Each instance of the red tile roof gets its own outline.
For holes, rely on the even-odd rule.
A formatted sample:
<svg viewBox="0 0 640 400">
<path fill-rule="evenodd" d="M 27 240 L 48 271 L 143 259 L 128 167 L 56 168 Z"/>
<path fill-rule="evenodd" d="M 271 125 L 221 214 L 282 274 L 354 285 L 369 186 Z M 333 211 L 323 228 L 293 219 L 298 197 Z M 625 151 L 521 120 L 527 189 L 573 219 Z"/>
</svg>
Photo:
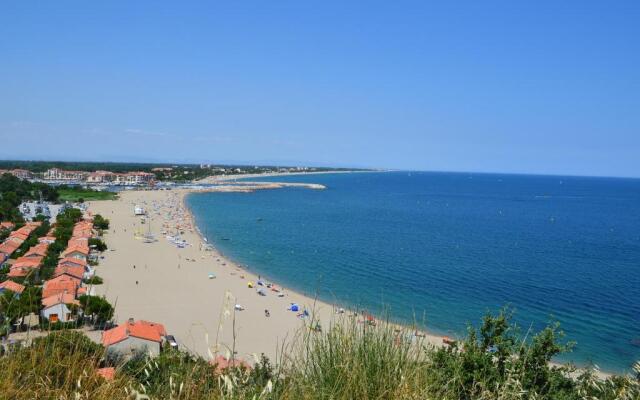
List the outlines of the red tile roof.
<svg viewBox="0 0 640 400">
<path fill-rule="evenodd" d="M 0 252 L 5 254 L 7 255 L 11 255 L 16 250 L 20 247 L 21 243 L 20 243 L 13 241 L 6 241 L 0 245 Z"/>
<path fill-rule="evenodd" d="M 34 256 L 28 257 L 24 256 L 20 257 L 11 265 L 10 269 L 19 268 L 39 268 L 40 265 L 44 257 L 40 256 Z"/>
<path fill-rule="evenodd" d="M 11 230 L 15 228 L 15 224 L 13 222 L 7 221 L 5 221 L 0 223 L 0 228 Z"/>
<path fill-rule="evenodd" d="M 75 297 L 77 290 L 80 285 L 80 280 L 71 276 L 65 275 L 61 275 L 52 279 L 45 281 L 43 286 L 42 297 L 49 297 L 57 294 L 66 293 L 73 295 Z"/>
<path fill-rule="evenodd" d="M 25 241 L 28 237 L 30 233 L 27 233 L 19 231 L 13 231 L 10 235 L 7 240 L 17 241 L 21 241 L 21 242 Z"/>
<path fill-rule="evenodd" d="M 243 367 L 247 369 L 253 368 L 246 361 L 239 359 L 228 359 L 222 355 L 218 355 L 214 360 L 209 363 L 216 366 L 215 370 L 216 374 L 220 374 L 226 369 L 230 367 Z"/>
<path fill-rule="evenodd" d="M 44 308 L 48 308 L 57 304 L 69 304 L 80 305 L 80 303 L 76 300 L 74 295 L 66 293 L 62 293 L 54 295 L 47 297 L 43 297 L 42 304 Z"/>
<path fill-rule="evenodd" d="M 7 275 L 8 277 L 13 278 L 19 278 L 27 276 L 29 273 L 33 271 L 33 269 L 27 269 L 19 268 L 17 269 L 11 269 Z"/>
<path fill-rule="evenodd" d="M 59 266 L 55 268 L 54 273 L 54 277 L 66 275 L 76 278 L 80 280 L 83 278 L 85 272 L 84 267 L 80 266 L 59 265 Z"/>
<path fill-rule="evenodd" d="M 45 243 L 41 243 L 32 247 L 25 253 L 24 257 L 42 256 L 42 257 L 46 256 L 47 250 L 49 245 Z"/>
<path fill-rule="evenodd" d="M 115 377 L 115 368 L 113 367 L 104 367 L 106 368 L 101 368 L 97 370 L 97 375 L 102 376 L 105 380 L 110 381 L 114 379 Z"/>
<path fill-rule="evenodd" d="M 102 344 L 106 347 L 122 341 L 130 337 L 134 337 L 159 343 L 162 341 L 162 337 L 166 335 L 166 330 L 162 324 L 142 320 L 133 322 L 128 321 L 112 329 L 103 332 L 102 339 Z"/>
<path fill-rule="evenodd" d="M 26 287 L 22 285 L 17 283 L 10 280 L 7 280 L 1 283 L 0 284 L 0 289 L 8 290 L 19 294 L 23 292 L 25 288 Z"/>
<path fill-rule="evenodd" d="M 72 257 L 66 257 L 58 261 L 58 266 L 63 265 L 79 266 L 83 266 L 83 267 L 87 265 L 87 262 L 84 260 Z"/>
<path fill-rule="evenodd" d="M 72 245 L 74 246 L 67 247 L 67 249 L 61 254 L 66 257 L 68 255 L 75 252 L 78 252 L 84 255 L 88 255 L 89 254 L 89 250 L 88 246 Z"/>
</svg>

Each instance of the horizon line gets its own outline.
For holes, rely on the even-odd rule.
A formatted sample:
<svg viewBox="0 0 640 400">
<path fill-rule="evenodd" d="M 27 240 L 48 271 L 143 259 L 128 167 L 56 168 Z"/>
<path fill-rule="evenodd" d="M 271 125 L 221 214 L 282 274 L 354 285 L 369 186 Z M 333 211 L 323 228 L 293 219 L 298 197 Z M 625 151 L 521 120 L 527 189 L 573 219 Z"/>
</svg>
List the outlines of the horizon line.
<svg viewBox="0 0 640 400">
<path fill-rule="evenodd" d="M 578 178 L 599 178 L 622 179 L 629 179 L 636 180 L 640 179 L 640 175 L 634 176 L 595 175 L 589 174 L 555 173 L 531 172 L 526 172 L 482 171 L 431 169 L 415 169 L 355 166 L 333 166 L 312 163 L 306 164 L 298 162 L 292 162 L 292 164 L 260 163 L 254 163 L 247 161 L 232 161 L 222 162 L 202 161 L 198 162 L 194 161 L 189 162 L 183 161 L 114 161 L 94 160 L 28 159 L 19 159 L 1 158 L 0 163 L 21 162 L 52 163 L 95 163 L 118 164 L 159 165 L 197 165 L 206 164 L 216 166 L 245 166 L 268 167 L 288 167 L 325 168 L 342 169 L 365 170 L 381 172 L 407 172 L 440 173 L 477 174 L 496 175 L 512 175 Z"/>
</svg>

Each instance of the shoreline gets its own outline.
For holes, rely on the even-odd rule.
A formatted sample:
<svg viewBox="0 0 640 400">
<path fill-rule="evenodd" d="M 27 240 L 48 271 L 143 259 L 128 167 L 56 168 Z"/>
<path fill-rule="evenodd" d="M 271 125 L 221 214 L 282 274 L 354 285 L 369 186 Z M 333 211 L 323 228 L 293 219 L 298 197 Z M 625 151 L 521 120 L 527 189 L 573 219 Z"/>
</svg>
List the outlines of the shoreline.
<svg viewBox="0 0 640 400">
<path fill-rule="evenodd" d="M 343 307 L 347 316 L 354 312 L 348 307 L 334 304 L 309 295 L 282 287 L 285 297 L 275 298 L 269 290 L 267 297 L 259 296 L 245 286 L 249 282 L 255 282 L 262 277 L 224 254 L 208 240 L 197 226 L 195 216 L 187 204 L 186 197 L 201 190 L 178 189 L 169 191 L 124 191 L 120 199 L 107 202 L 89 202 L 91 212 L 101 213 L 109 219 L 117 208 L 122 212 L 122 204 L 134 197 L 146 202 L 177 200 L 191 231 L 185 231 L 185 237 L 189 237 L 193 246 L 198 245 L 197 255 L 208 262 L 204 267 L 210 269 L 212 263 L 217 277 L 209 282 L 221 283 L 220 287 L 224 289 L 224 301 L 215 302 L 218 308 L 210 311 L 218 317 L 218 328 L 215 335 L 215 344 L 211 345 L 211 331 L 205 328 L 204 337 L 198 339 L 194 334 L 161 319 L 156 317 L 156 322 L 165 323 L 170 334 L 175 331 L 175 335 L 184 347 L 206 358 L 212 358 L 212 354 L 236 351 L 237 356 L 247 358 L 263 353 L 276 362 L 282 354 L 278 351 L 291 344 L 291 340 L 299 334 L 301 329 L 309 329 L 307 322 L 317 319 L 323 327 L 331 325 L 339 316 L 335 311 Z M 135 314 L 136 318 L 155 320 L 141 313 L 148 305 L 127 301 L 125 306 L 118 307 L 118 300 L 122 299 L 118 289 L 114 296 L 110 289 L 114 288 L 116 282 L 122 278 L 121 274 L 103 276 L 103 267 L 98 267 L 97 273 L 105 278 L 104 292 L 98 292 L 111 300 L 115 300 L 117 322 L 121 322 L 130 317 L 127 312 Z M 420 339 L 434 346 L 443 346 L 444 336 L 424 329 L 416 329 L 407 324 L 388 320 L 389 324 L 407 332 L 419 333 Z M 189 308 L 193 317 L 182 315 L 180 319 L 191 327 L 202 325 L 197 316 L 202 309 L 196 302 L 186 300 L 180 308 L 184 309 Z M 274 312 L 274 304 L 283 307 L 292 302 L 299 304 L 302 309 L 308 309 L 311 315 L 308 319 L 299 319 L 291 312 Z M 235 342 L 236 336 L 225 324 L 233 316 L 233 326 L 237 322 L 244 333 L 257 328 L 261 330 L 240 338 Z M 271 317 L 264 319 L 264 316 L 256 315 L 256 308 L 261 311 L 267 299 Z M 236 311 L 229 308 L 231 299 L 235 303 L 240 300 L 246 311 Z M 120 244 L 125 235 L 119 234 L 121 227 L 114 225 L 110 230 L 114 230 Z M 275 326 L 263 330 L 260 322 L 266 320 L 270 322 L 276 321 Z M 176 255 L 181 261 L 180 250 L 174 247 L 167 253 Z M 202 252 L 203 243 L 212 249 L 206 252 L 212 257 L 206 257 Z M 172 280 L 169 275 L 160 280 L 161 286 Z M 612 375 L 599 370 L 598 377 L 605 378 Z M 244 318 L 250 308 L 254 311 L 249 321 Z M 112 235 L 111 231 L 105 238 L 110 248 Z M 168 259 L 161 268 L 170 269 Z M 163 238 L 159 238 L 159 243 L 169 245 Z M 128 220 L 135 223 L 136 217 L 129 216 Z M 229 342 L 228 337 L 234 337 L 234 343 Z M 188 287 L 184 293 L 194 292 Z M 131 245 L 137 242 L 133 241 L 124 241 Z M 253 296 L 246 296 L 247 292 L 252 292 Z M 114 207 L 104 206 L 110 202 Z M 237 175 L 232 179 L 242 179 Z M 210 319 L 207 325 L 212 327 Z M 190 283 L 197 283 L 191 278 Z"/>
<path fill-rule="evenodd" d="M 193 183 L 213 183 L 231 181 L 242 179 L 269 177 L 278 177 L 314 175 L 333 174 L 369 173 L 380 173 L 389 172 L 389 170 L 339 170 L 337 171 L 331 171 L 293 172 L 279 173 L 279 172 L 260 174 L 249 174 L 227 175 L 219 175 L 207 177 L 196 181 Z"/>
</svg>

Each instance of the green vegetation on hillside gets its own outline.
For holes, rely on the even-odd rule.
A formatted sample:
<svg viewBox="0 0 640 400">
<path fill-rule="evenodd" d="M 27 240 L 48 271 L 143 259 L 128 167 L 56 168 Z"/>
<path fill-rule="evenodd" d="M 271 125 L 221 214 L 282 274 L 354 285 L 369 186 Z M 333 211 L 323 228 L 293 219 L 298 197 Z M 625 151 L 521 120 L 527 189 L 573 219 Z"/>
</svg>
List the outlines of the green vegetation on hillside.
<svg viewBox="0 0 640 400">
<path fill-rule="evenodd" d="M 20 223 L 25 222 L 18 208 L 23 201 L 30 201 L 41 200 L 55 202 L 58 200 L 58 194 L 55 188 L 46 184 L 40 183 L 32 183 L 26 180 L 21 180 L 7 173 L 0 175 L 0 221 L 10 221 Z"/>
<path fill-rule="evenodd" d="M 0 360 L 0 394 L 13 399 L 51 398 L 112 400 L 129 399 L 310 399 L 346 399 L 531 400 L 640 399 L 640 376 L 619 376 L 599 381 L 590 370 L 579 374 L 570 368 L 551 366 L 549 360 L 568 346 L 560 341 L 558 327 L 554 324 L 535 334 L 522 336 L 510 321 L 508 313 L 495 316 L 487 316 L 479 329 L 470 328 L 468 336 L 449 348 L 435 348 L 424 343 L 407 340 L 408 332 L 399 332 L 394 326 L 383 323 L 376 326 L 358 323 L 352 319 L 337 323 L 326 332 L 304 331 L 292 348 L 294 356 L 284 357 L 276 367 L 264 357 L 250 370 L 241 367 L 229 368 L 216 375 L 214 366 L 197 356 L 181 351 L 166 349 L 157 357 L 151 358 L 144 354 L 136 354 L 129 361 L 106 355 L 104 349 L 77 332 L 55 332 L 26 348 L 14 348 Z M 115 381 L 106 381 L 96 375 L 97 368 L 116 366 Z"/>
</svg>

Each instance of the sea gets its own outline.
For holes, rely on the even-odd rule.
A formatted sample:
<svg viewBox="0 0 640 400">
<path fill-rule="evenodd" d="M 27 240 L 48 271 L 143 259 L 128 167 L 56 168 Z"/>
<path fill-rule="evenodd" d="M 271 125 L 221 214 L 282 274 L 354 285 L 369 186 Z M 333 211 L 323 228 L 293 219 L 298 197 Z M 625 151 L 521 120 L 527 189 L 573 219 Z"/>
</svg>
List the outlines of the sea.
<svg viewBox="0 0 640 400">
<path fill-rule="evenodd" d="M 406 324 L 416 323 L 434 333 L 455 336 L 464 335 L 469 325 L 478 327 L 487 311 L 495 314 L 507 306 L 524 337 L 558 321 L 567 341 L 575 342 L 572 352 L 557 358 L 581 366 L 595 365 L 605 372 L 626 373 L 640 359 L 640 179 L 462 173 L 408 172 L 372 172 L 274 177 L 250 180 L 318 183 L 326 186 L 325 190 L 290 188 L 242 193 L 192 193 L 186 200 L 202 233 L 227 256 L 263 277 L 305 294 L 353 308 L 364 309 Z"/>
</svg>

